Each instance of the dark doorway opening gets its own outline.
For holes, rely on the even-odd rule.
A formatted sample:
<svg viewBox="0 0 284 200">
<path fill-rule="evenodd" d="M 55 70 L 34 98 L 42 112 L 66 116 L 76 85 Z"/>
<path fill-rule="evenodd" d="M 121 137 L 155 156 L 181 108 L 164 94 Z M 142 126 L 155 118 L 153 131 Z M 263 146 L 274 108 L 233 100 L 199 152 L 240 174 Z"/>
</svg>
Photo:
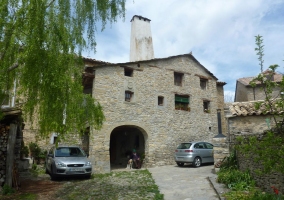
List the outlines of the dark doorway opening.
<svg viewBox="0 0 284 200">
<path fill-rule="evenodd" d="M 144 136 L 142 132 L 138 127 L 132 126 L 119 126 L 112 131 L 110 138 L 110 162 L 111 170 L 116 169 L 122 168 L 126 168 L 129 157 L 133 150 L 134 148 L 138 154 L 139 154 L 141 158 L 144 153 L 145 155 L 145 141 Z"/>
</svg>

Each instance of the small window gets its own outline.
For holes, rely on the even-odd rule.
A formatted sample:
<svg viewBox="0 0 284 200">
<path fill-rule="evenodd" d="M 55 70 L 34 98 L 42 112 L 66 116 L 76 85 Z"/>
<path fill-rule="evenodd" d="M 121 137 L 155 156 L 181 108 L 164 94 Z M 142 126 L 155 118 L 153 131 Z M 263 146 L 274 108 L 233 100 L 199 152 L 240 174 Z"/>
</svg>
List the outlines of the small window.
<svg viewBox="0 0 284 200">
<path fill-rule="evenodd" d="M 133 92 L 129 91 L 125 91 L 125 101 L 131 102 L 129 101 L 131 101 L 133 96 Z"/>
<path fill-rule="evenodd" d="M 163 106 L 164 104 L 164 97 L 162 96 L 158 96 L 158 104 L 159 106 Z"/>
<path fill-rule="evenodd" d="M 183 74 L 181 73 L 174 72 L 174 85 L 178 86 L 182 86 Z"/>
<path fill-rule="evenodd" d="M 127 76 L 132 77 L 133 75 L 133 69 L 124 67 L 124 75 Z"/>
<path fill-rule="evenodd" d="M 189 96 L 187 96 L 175 95 L 175 109 L 177 110 L 181 110 L 190 111 L 189 102 Z"/>
<path fill-rule="evenodd" d="M 56 144 L 58 138 L 59 137 L 55 136 L 53 138 L 53 144 Z"/>
<path fill-rule="evenodd" d="M 203 108 L 204 112 L 209 113 L 210 113 L 210 101 L 203 101 Z"/>
<path fill-rule="evenodd" d="M 201 78 L 200 79 L 200 85 L 201 89 L 206 90 L 207 86 L 207 81 L 209 80 Z"/>
</svg>

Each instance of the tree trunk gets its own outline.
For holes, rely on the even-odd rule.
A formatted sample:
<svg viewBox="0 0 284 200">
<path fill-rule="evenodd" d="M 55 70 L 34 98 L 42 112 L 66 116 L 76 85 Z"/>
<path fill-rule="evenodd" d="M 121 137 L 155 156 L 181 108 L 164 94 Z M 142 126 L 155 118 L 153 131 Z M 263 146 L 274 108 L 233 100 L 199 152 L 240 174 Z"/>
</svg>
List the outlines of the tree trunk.
<svg viewBox="0 0 284 200">
<path fill-rule="evenodd" d="M 11 123 L 10 126 L 9 134 L 8 138 L 7 151 L 6 170 L 6 177 L 5 184 L 9 186 L 10 187 L 12 187 L 13 168 L 14 162 L 14 156 L 15 158 L 14 152 L 16 139 L 17 129 L 17 124 L 15 124 Z"/>
</svg>

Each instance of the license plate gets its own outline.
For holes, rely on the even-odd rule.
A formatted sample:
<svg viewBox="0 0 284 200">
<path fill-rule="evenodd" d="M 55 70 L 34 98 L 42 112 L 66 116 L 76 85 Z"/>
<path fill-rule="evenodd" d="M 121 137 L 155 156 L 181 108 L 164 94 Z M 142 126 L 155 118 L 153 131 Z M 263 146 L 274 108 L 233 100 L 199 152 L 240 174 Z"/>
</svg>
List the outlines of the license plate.
<svg viewBox="0 0 284 200">
<path fill-rule="evenodd" d="M 72 168 L 68 171 L 82 171 L 82 169 L 78 168 Z"/>
</svg>

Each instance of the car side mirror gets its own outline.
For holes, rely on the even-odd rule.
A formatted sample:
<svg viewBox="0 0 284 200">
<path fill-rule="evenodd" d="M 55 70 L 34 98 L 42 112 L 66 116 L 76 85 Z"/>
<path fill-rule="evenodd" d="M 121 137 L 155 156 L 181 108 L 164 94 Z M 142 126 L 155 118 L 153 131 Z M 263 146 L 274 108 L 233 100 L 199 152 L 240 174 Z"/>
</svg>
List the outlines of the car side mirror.
<svg viewBox="0 0 284 200">
<path fill-rule="evenodd" d="M 52 157 L 53 159 L 53 154 L 48 154 L 48 157 Z"/>
</svg>

